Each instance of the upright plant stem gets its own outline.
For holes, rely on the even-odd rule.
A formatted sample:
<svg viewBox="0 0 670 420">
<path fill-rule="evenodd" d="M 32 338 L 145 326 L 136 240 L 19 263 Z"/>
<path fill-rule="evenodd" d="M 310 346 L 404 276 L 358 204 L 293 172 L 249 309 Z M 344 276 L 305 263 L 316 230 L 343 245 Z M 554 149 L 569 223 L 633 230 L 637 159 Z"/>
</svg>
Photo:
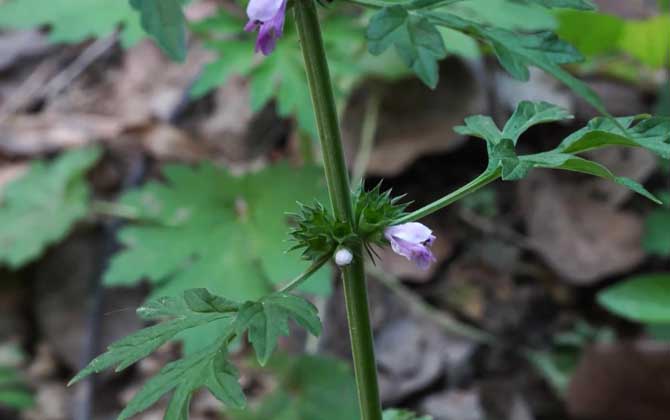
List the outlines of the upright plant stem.
<svg viewBox="0 0 670 420">
<path fill-rule="evenodd" d="M 314 0 L 295 0 L 295 17 L 302 48 L 323 156 L 326 177 L 331 203 L 335 217 L 353 226 L 353 212 L 349 179 L 343 152 L 337 113 L 318 17 Z M 358 244 L 351 249 L 355 257 L 352 264 L 343 268 L 343 281 L 357 388 L 362 420 L 382 420 L 382 415 L 379 394 L 372 331 L 370 324 L 362 245 Z"/>
</svg>

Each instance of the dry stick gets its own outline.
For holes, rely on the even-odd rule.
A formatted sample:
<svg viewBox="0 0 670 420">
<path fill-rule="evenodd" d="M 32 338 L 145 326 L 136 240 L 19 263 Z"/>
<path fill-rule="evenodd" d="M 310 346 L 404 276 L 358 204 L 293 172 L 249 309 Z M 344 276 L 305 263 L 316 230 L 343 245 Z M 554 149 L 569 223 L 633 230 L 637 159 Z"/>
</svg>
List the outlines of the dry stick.
<svg viewBox="0 0 670 420">
<path fill-rule="evenodd" d="M 497 342 L 498 340 L 493 334 L 461 322 L 447 314 L 439 310 L 428 303 L 410 289 L 403 285 L 399 279 L 377 267 L 368 264 L 366 270 L 369 275 L 377 279 L 393 292 L 409 306 L 411 310 L 422 315 L 431 320 L 441 327 L 447 332 L 456 335 L 471 339 L 479 343 L 492 344 Z"/>
<path fill-rule="evenodd" d="M 40 80 L 44 78 L 44 72 L 51 69 L 51 63 L 41 64 L 28 78 L 22 85 L 20 91 L 25 93 L 10 101 L 0 112 L 0 123 L 4 122 L 8 117 L 20 110 L 36 98 L 43 98 L 48 101 L 52 100 L 78 77 L 92 64 L 109 50 L 116 42 L 118 38 L 116 33 L 105 38 L 100 38 L 85 48 L 83 52 L 77 56 L 77 58 L 65 68 L 45 83 Z"/>
<path fill-rule="evenodd" d="M 377 88 L 373 88 L 369 94 L 366 104 L 364 117 L 362 125 L 358 152 L 355 160 L 352 178 L 352 185 L 356 186 L 363 180 L 368 166 L 373 148 L 378 126 L 381 101 L 381 94 Z"/>
<path fill-rule="evenodd" d="M 118 32 L 107 37 L 100 38 L 85 48 L 83 52 L 71 63 L 51 80 L 43 89 L 44 97 L 47 101 L 54 98 L 64 89 L 68 86 L 86 70 L 91 65 L 106 53 L 112 47 L 116 44 L 118 37 Z"/>
</svg>

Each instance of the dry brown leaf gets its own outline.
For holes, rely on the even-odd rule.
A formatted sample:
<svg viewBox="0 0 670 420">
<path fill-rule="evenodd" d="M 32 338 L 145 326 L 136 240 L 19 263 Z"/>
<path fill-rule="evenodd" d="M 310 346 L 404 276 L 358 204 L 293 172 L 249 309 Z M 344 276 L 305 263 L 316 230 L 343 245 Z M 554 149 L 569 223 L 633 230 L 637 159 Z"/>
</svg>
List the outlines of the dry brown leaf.
<svg viewBox="0 0 670 420">
<path fill-rule="evenodd" d="M 155 124 L 142 133 L 142 144 L 147 153 L 159 161 L 166 160 L 172 160 L 190 162 L 195 162 L 207 158 L 207 150 L 192 137 L 185 132 L 172 126 L 164 124 Z"/>
<path fill-rule="evenodd" d="M 569 412 L 576 418 L 594 420 L 667 420 L 670 409 L 670 346 L 666 343 L 640 342 L 630 343 L 597 344 L 591 347 L 584 352 L 576 370 L 573 375 L 567 393 L 567 404 Z"/>
<path fill-rule="evenodd" d="M 124 128 L 116 118 L 98 115 L 81 113 L 66 113 L 66 114 L 47 112 L 42 114 L 13 116 L 0 124 L 0 152 L 10 156 L 30 157 L 37 155 L 54 152 L 64 149 L 82 146 L 99 140 L 116 138 Z"/>
<path fill-rule="evenodd" d="M 377 135 L 367 170 L 368 174 L 382 176 L 396 175 L 421 156 L 433 153 L 453 150 L 463 143 L 463 137 L 455 133 L 452 128 L 461 123 L 466 116 L 482 112 L 485 106 L 485 96 L 482 88 L 468 67 L 457 61 L 451 61 L 444 67 L 449 74 L 444 74 L 436 90 L 432 91 L 428 89 L 418 80 L 412 79 L 384 85 L 379 87 L 382 96 Z M 352 163 L 357 152 L 366 105 L 367 96 L 362 90 L 354 99 L 345 114 L 343 121 L 343 138 L 348 159 Z"/>
<path fill-rule="evenodd" d="M 642 229 L 642 223 L 638 216 L 630 212 L 619 210 L 589 197 L 579 194 L 579 187 L 573 184 L 557 182 L 554 174 L 542 171 L 536 171 L 520 183 L 520 192 L 523 210 L 530 240 L 534 248 L 559 276 L 574 284 L 583 285 L 592 284 L 605 277 L 627 271 L 641 262 L 644 257 L 640 244 Z"/>
<path fill-rule="evenodd" d="M 589 153 L 589 157 L 603 164 L 618 175 L 628 177 L 638 182 L 643 183 L 651 176 L 652 176 L 658 165 L 658 159 L 650 152 L 643 149 L 621 148 L 610 148 L 596 151 Z M 607 180 L 597 178 L 593 178 L 583 183 L 584 193 L 602 199 L 612 206 L 618 206 L 622 204 L 630 198 L 635 195 L 633 191 L 625 187 Z"/>
<path fill-rule="evenodd" d="M 191 85 L 198 75 L 204 63 L 211 59 L 211 53 L 201 48 L 190 48 L 189 53 L 189 59 L 184 63 L 175 63 L 166 58 L 151 41 L 145 41 L 126 51 L 121 71 L 113 76 L 108 87 L 108 97 L 101 105 L 101 112 L 117 115 L 126 126 L 136 126 L 145 124 L 154 118 L 165 121 L 170 119 L 173 113 L 187 94 Z"/>
<path fill-rule="evenodd" d="M 6 70 L 15 64 L 20 60 L 24 58 L 37 56 L 47 51 L 51 47 L 45 36 L 39 30 L 30 30 L 26 31 L 15 31 L 4 33 L 0 36 L 0 71 Z"/>
</svg>

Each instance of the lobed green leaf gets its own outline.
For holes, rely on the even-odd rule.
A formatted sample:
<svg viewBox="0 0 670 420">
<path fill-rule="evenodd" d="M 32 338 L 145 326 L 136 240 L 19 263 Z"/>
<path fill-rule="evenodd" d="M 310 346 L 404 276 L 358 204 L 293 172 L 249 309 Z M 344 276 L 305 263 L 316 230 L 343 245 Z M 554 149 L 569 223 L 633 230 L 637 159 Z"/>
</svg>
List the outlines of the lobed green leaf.
<svg viewBox="0 0 670 420">
<path fill-rule="evenodd" d="M 387 50 L 390 46 L 394 46 L 398 54 L 408 67 L 413 70 L 422 81 L 431 88 L 435 88 L 439 79 L 437 62 L 447 55 L 442 36 L 435 26 L 425 17 L 411 13 L 401 6 L 393 6 L 384 8 L 371 18 L 367 32 L 370 54 L 379 55 Z"/>
<path fill-rule="evenodd" d="M 523 101 L 519 105 L 501 132 L 492 119 L 485 116 L 474 116 L 466 118 L 465 125 L 454 128 L 458 133 L 480 138 L 486 141 L 489 158 L 487 172 L 492 174 L 499 170 L 503 180 L 518 180 L 523 178 L 534 168 L 560 169 L 587 174 L 613 181 L 661 205 L 661 201 L 637 182 L 629 178 L 617 176 L 601 164 L 575 155 L 575 154 L 608 146 L 642 147 L 663 156 L 669 151 L 670 119 L 665 118 L 633 117 L 621 118 L 616 121 L 604 118 L 595 118 L 584 128 L 570 135 L 553 150 L 529 155 L 516 155 L 516 144 L 519 138 L 527 129 L 536 124 L 572 118 L 567 112 L 547 103 L 534 103 Z"/>
<path fill-rule="evenodd" d="M 101 151 L 97 148 L 82 148 L 65 153 L 52 162 L 34 161 L 26 174 L 9 184 L 0 195 L 0 264 L 16 269 L 39 257 L 47 247 L 67 235 L 75 223 L 88 215 L 90 191 L 85 177 L 86 173 L 100 159 Z"/>
<path fill-rule="evenodd" d="M 265 366 L 276 347 L 280 336 L 289 334 L 288 320 L 293 319 L 313 335 L 318 337 L 321 333 L 321 324 L 316 307 L 303 298 L 293 295 L 277 293 L 264 298 L 257 302 L 248 302 L 242 305 L 234 325 L 239 336 L 248 329 L 248 338 L 255 350 L 260 364 Z"/>
</svg>

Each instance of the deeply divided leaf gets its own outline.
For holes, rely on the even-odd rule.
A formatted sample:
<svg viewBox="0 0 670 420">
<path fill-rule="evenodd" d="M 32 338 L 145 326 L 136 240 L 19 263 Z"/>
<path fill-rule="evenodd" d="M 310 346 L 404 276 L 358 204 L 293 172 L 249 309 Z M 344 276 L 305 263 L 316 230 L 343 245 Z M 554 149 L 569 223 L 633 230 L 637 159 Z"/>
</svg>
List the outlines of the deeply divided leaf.
<svg viewBox="0 0 670 420">
<path fill-rule="evenodd" d="M 325 187 L 321 171 L 315 167 L 293 168 L 285 164 L 280 164 L 252 174 L 234 176 L 227 171 L 209 164 L 204 164 L 194 168 L 175 165 L 164 168 L 166 183 L 153 182 L 136 191 L 126 194 L 120 201 L 138 214 L 136 221 L 120 231 L 119 238 L 126 248 L 114 257 L 104 278 L 108 285 L 133 284 L 146 277 L 158 286 L 155 295 L 177 296 L 185 289 L 196 287 L 206 288 L 217 294 L 240 300 L 259 298 L 271 290 L 272 283 L 280 283 L 288 280 L 308 266 L 297 254 L 285 254 L 289 218 L 285 214 L 295 208 L 296 202 L 323 196 Z M 328 275 L 324 272 L 312 285 L 311 290 L 323 292 L 328 288 Z"/>
<path fill-rule="evenodd" d="M 220 324 L 222 332 L 214 337 L 212 344 L 166 365 L 157 375 L 148 380 L 127 405 L 118 418 L 122 420 L 128 419 L 152 406 L 166 394 L 172 393 L 163 419 L 170 420 L 187 420 L 192 394 L 203 387 L 230 409 L 239 409 L 245 406 L 245 397 L 239 383 L 239 372 L 228 358 L 228 346 L 234 339 L 246 333 L 262 364 L 267 362 L 276 347 L 279 336 L 289 334 L 289 318 L 318 337 L 321 331 L 321 325 L 316 308 L 304 298 L 284 293 L 275 293 L 257 301 L 250 301 L 241 305 L 203 289 L 186 290 L 179 298 L 167 297 L 156 300 L 139 309 L 138 313 L 142 318 L 163 321 L 155 325 L 148 327 L 112 344 L 105 353 L 96 358 L 69 383 L 75 383 L 90 375 L 111 368 L 120 371 L 146 357 L 178 334 L 186 330 L 194 329 L 203 334 L 203 326 L 210 324 Z"/>
<path fill-rule="evenodd" d="M 562 82 L 603 114 L 607 114 L 604 105 L 598 96 L 592 89 L 563 69 L 562 65 L 582 61 L 583 57 L 574 47 L 559 39 L 554 33 L 543 31 L 532 33 L 520 33 L 462 17 L 443 8 L 415 10 L 398 5 L 383 8 L 371 18 L 367 34 L 369 50 L 372 54 L 378 54 L 386 50 L 389 46 L 394 45 L 403 61 L 430 87 L 435 87 L 438 77 L 437 62 L 447 54 L 438 27 L 457 31 L 488 44 L 497 57 L 500 63 L 514 78 L 525 81 L 529 79 L 529 66 L 538 67 Z M 580 9 L 592 9 L 592 4 L 586 1 L 572 0 L 540 0 L 532 2 L 548 7 L 572 7 Z"/>
<path fill-rule="evenodd" d="M 247 302 L 241 307 L 235 325 L 239 336 L 243 331 L 248 330 L 248 337 L 256 352 L 259 363 L 265 365 L 277 346 L 278 338 L 289 334 L 289 327 L 288 322 L 291 318 L 315 336 L 319 336 L 321 332 L 321 324 L 316 307 L 303 298 L 292 295 L 278 293 L 269 296 L 257 302 Z"/>
<path fill-rule="evenodd" d="M 433 23 L 425 17 L 409 12 L 401 6 L 384 7 L 380 12 L 374 15 L 370 22 L 367 33 L 370 54 L 378 55 L 387 50 L 390 46 L 394 46 L 398 54 L 409 68 L 413 70 L 422 81 L 431 88 L 435 88 L 438 81 L 438 61 L 447 55 L 442 36 Z"/>
<path fill-rule="evenodd" d="M 618 119 L 616 122 L 605 118 L 595 118 L 584 128 L 569 136 L 554 149 L 544 152 L 527 155 L 517 155 L 516 144 L 519 138 L 527 129 L 536 124 L 572 118 L 568 113 L 555 106 L 545 103 L 533 103 L 524 101 L 520 103 L 502 131 L 496 125 L 490 117 L 482 116 L 466 117 L 465 126 L 455 127 L 458 133 L 480 138 L 486 141 L 489 158 L 489 164 L 486 173 L 493 174 L 498 170 L 503 180 L 517 180 L 523 178 L 534 168 L 558 169 L 587 174 L 613 181 L 647 198 L 660 204 L 659 200 L 639 183 L 629 178 L 617 176 L 604 166 L 598 163 L 576 155 L 583 152 L 609 146 L 640 147 L 651 151 L 663 157 L 670 151 L 670 119 L 665 118 L 631 117 Z"/>
<path fill-rule="evenodd" d="M 219 321 L 230 324 L 235 314 L 226 308 L 223 312 L 213 311 L 204 313 L 191 310 L 186 297 L 203 292 L 196 290 L 188 290 L 183 297 L 165 297 L 156 300 L 144 307 L 140 307 L 137 311 L 140 316 L 146 319 L 168 319 L 163 322 L 143 329 L 112 344 L 105 353 L 95 359 L 70 382 L 74 383 L 91 374 L 115 367 L 115 371 L 121 371 L 125 369 L 148 355 L 183 331 L 210 323 Z"/>
</svg>

